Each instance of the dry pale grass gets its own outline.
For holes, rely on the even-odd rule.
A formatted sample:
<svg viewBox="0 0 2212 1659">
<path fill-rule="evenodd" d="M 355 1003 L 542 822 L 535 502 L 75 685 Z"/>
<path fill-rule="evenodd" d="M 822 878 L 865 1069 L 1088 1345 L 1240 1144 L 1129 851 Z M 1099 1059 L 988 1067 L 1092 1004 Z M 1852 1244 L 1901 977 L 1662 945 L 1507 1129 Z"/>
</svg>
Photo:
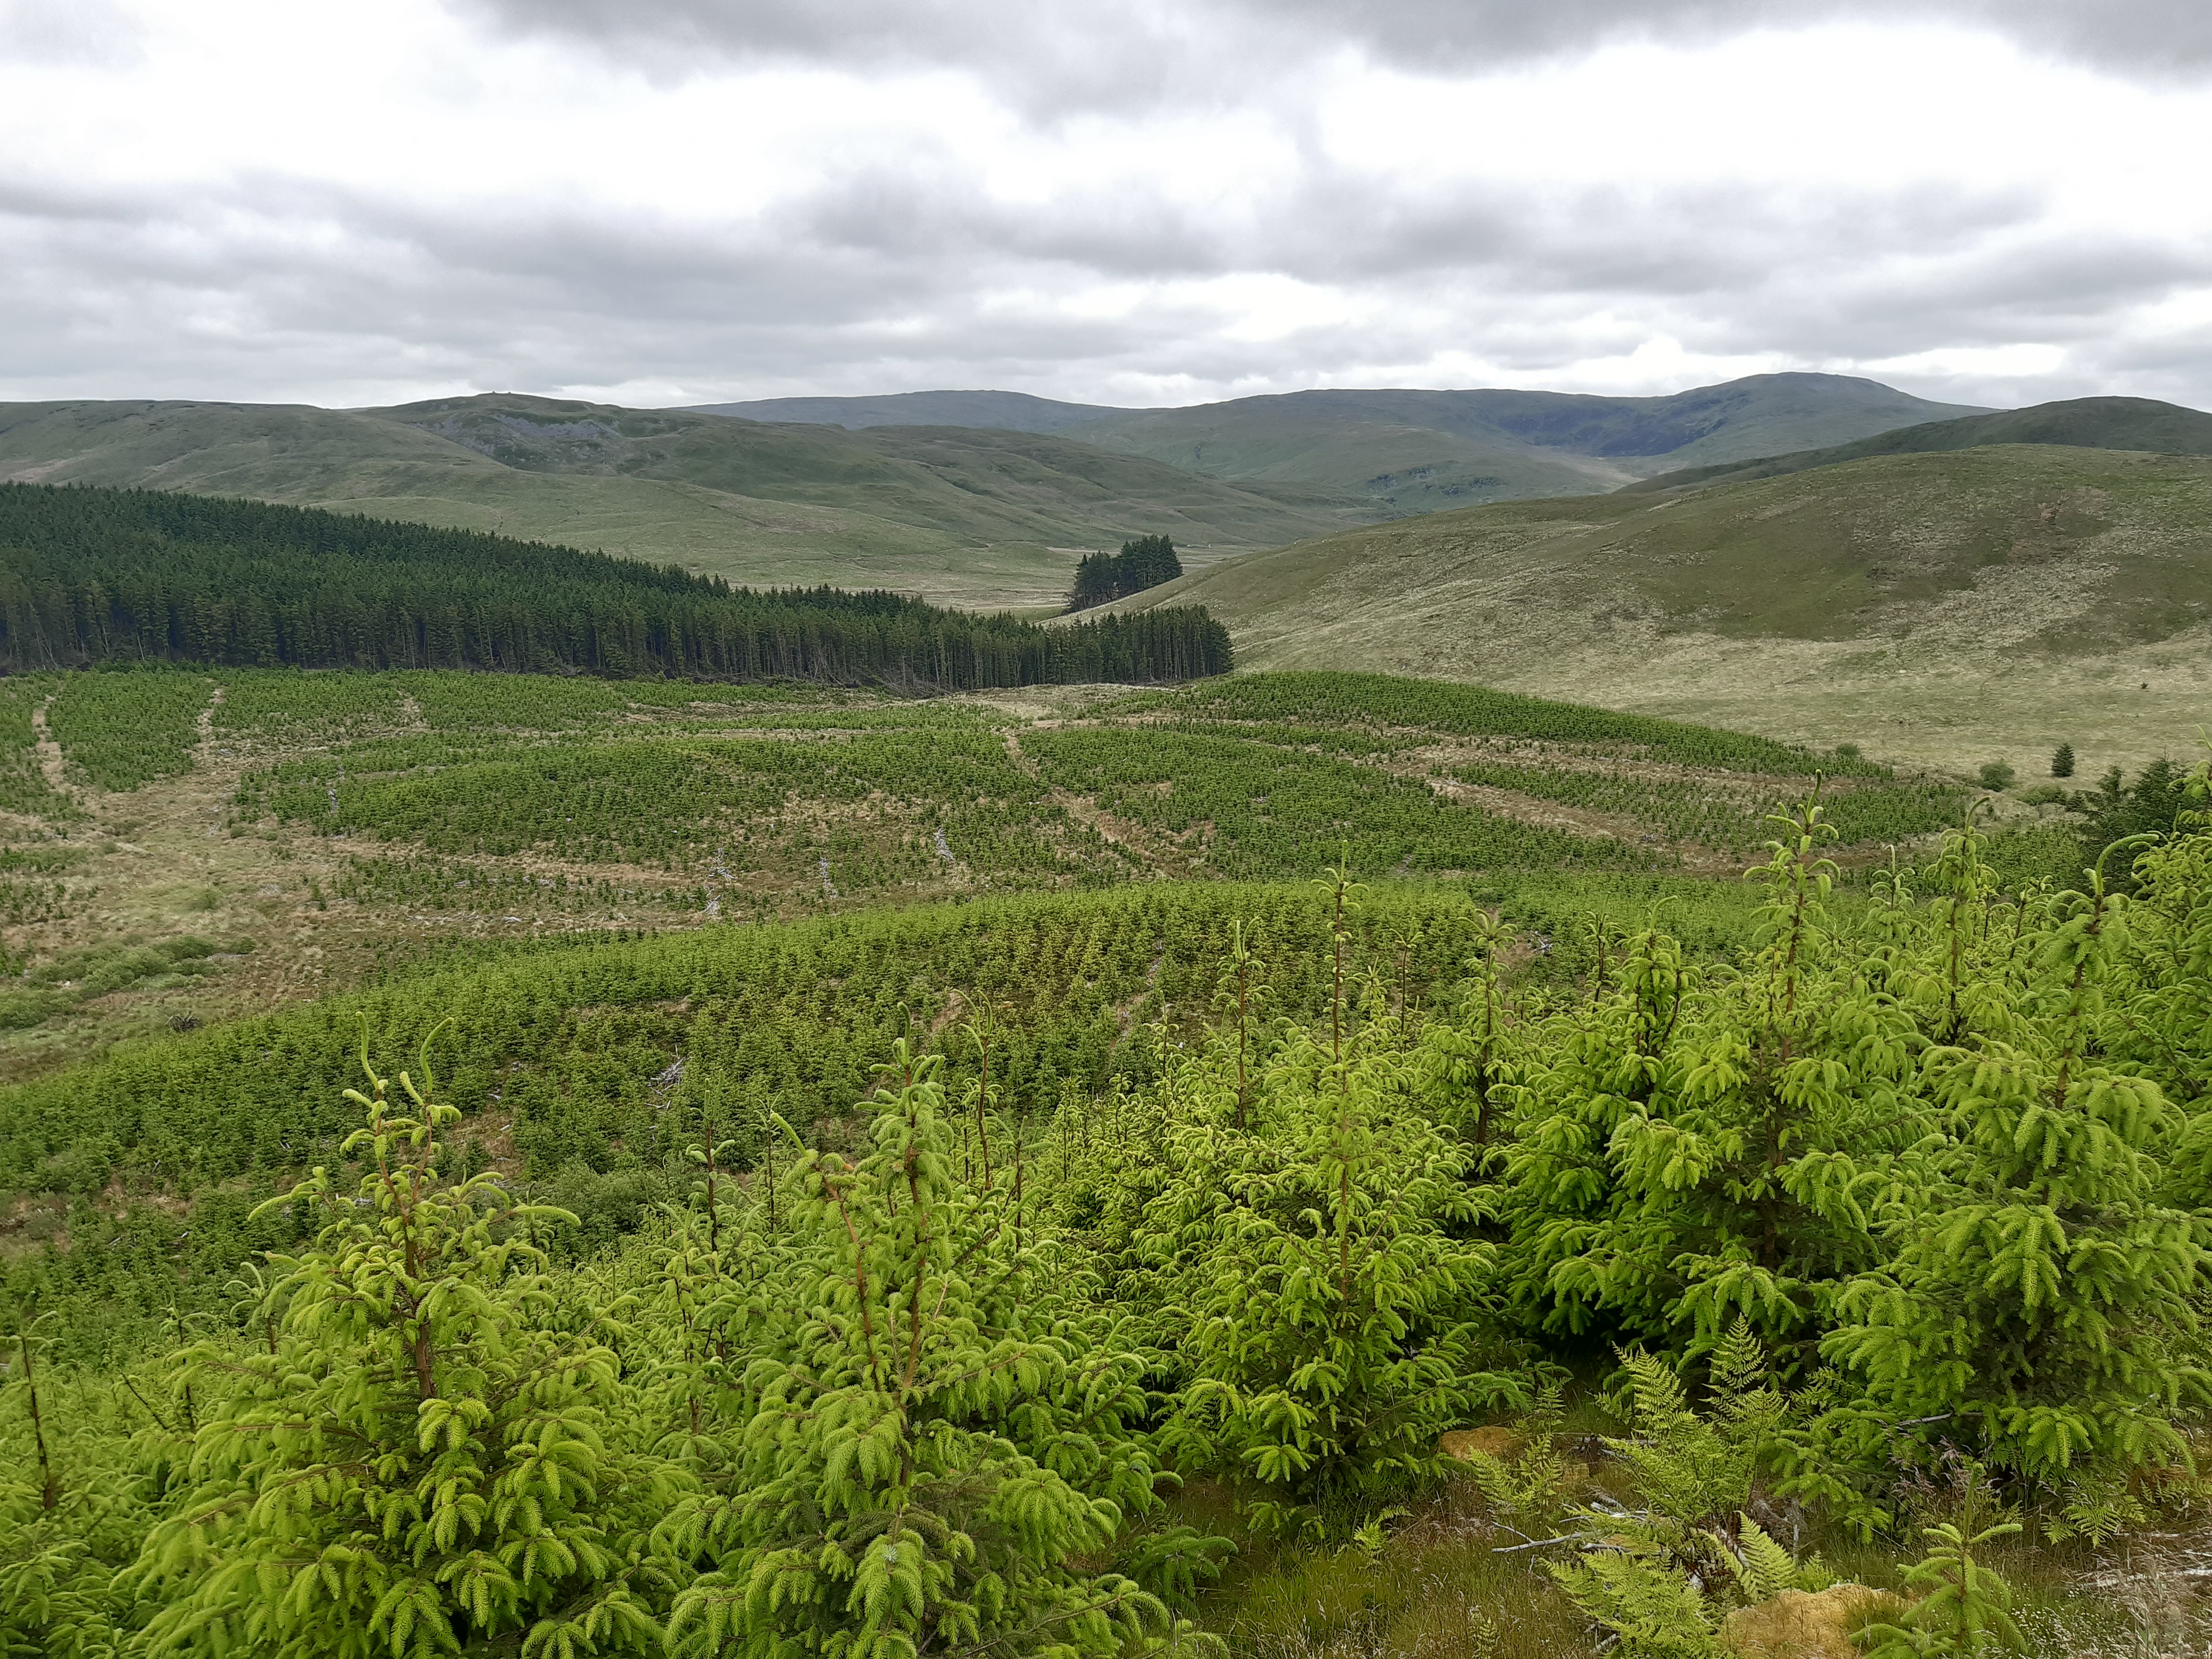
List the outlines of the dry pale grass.
<svg viewBox="0 0 2212 1659">
<path fill-rule="evenodd" d="M 1965 769 L 2003 759 L 2032 781 L 2061 740 L 2074 744 L 2083 775 L 2187 750 L 2212 706 L 2212 461 L 2011 447 L 1952 455 L 1893 458 L 1677 497 L 1596 497 L 1558 503 L 1505 503 L 1361 530 L 1229 562 L 1136 602 L 1205 604 L 1231 627 L 1242 667 L 1362 670 L 1459 680 L 1723 726 L 1823 746 L 1848 740 L 1884 760 Z"/>
</svg>

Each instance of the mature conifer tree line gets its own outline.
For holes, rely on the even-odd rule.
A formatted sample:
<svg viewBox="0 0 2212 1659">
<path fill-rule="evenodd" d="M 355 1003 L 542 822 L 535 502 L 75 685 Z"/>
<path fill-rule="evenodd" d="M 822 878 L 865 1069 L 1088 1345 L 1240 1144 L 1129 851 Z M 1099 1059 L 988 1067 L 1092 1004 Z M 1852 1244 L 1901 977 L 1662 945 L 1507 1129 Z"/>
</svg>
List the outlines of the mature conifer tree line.
<svg viewBox="0 0 2212 1659">
<path fill-rule="evenodd" d="M 740 680 L 787 678 L 924 690 L 957 690 L 1046 683 L 1174 681 L 1226 671 L 1231 661 L 1227 630 L 1200 610 L 1176 610 L 1048 629 L 1013 618 L 954 612 L 887 592 L 745 589 L 679 568 L 471 532 L 174 492 L 0 485 L 0 672 L 147 661 L 312 667 L 426 667 Z"/>
<path fill-rule="evenodd" d="M 1125 542 L 1117 556 L 1101 551 L 1087 554 L 1079 563 L 1068 604 L 1071 611 L 1085 610 L 1154 587 L 1178 578 L 1184 573 L 1170 538 L 1164 535 L 1151 535 Z"/>
</svg>

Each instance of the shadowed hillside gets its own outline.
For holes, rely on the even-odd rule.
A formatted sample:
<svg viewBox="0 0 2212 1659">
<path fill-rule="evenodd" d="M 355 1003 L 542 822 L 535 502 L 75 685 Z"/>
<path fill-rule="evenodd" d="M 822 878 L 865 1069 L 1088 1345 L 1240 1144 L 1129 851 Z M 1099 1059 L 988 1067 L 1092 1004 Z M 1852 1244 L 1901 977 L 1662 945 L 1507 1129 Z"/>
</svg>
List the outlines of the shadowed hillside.
<svg viewBox="0 0 2212 1659">
<path fill-rule="evenodd" d="M 2188 455 L 2212 455 L 2212 415 L 2151 399 L 2112 397 L 2075 399 L 1902 428 L 1843 445 L 1775 454 L 1744 463 L 1726 462 L 1663 473 L 1625 487 L 1621 493 L 1647 493 L 1717 483 L 1747 482 L 1881 455 L 1948 452 L 1999 444 L 2033 444 Z"/>
</svg>

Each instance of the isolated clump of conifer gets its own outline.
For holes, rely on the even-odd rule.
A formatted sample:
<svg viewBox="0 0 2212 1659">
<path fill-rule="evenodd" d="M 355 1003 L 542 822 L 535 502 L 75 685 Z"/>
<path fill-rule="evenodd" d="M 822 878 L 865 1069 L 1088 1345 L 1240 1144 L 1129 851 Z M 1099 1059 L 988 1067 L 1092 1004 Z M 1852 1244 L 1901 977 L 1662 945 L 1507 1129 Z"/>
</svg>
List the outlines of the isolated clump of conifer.
<svg viewBox="0 0 2212 1659">
<path fill-rule="evenodd" d="M 2075 774 L 2075 757 L 2071 744 L 2062 742 L 2054 751 L 2050 765 L 2050 775 L 2055 779 L 2069 779 Z"/>
<path fill-rule="evenodd" d="M 1069 611 L 1080 611 L 1137 593 L 1179 578 L 1184 572 L 1170 538 L 1164 535 L 1149 535 L 1125 542 L 1117 556 L 1101 551 L 1085 555 L 1079 562 L 1069 599 Z"/>
</svg>

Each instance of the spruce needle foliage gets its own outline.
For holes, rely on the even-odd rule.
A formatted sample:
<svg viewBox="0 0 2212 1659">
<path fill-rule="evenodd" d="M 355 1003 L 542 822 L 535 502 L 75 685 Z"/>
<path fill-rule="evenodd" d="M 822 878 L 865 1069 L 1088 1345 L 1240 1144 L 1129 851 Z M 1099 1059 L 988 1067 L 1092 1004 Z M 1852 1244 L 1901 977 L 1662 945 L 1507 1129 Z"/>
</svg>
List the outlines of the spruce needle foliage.
<svg viewBox="0 0 2212 1659">
<path fill-rule="evenodd" d="M 675 1654 L 898 1659 L 924 1652 L 1063 1656 L 1184 1651 L 1197 1641 L 1157 1591 L 1206 1571 L 1208 1544 L 1187 1532 L 1152 1539 L 1146 1557 L 1149 1581 L 1078 1565 L 1114 1549 L 1129 1523 L 1155 1508 L 1159 1470 L 1131 1422 L 1145 1410 L 1141 1362 L 1076 1295 L 1066 1264 L 1017 1245 L 1009 1181 L 989 1187 L 963 1182 L 938 1057 L 901 1038 L 881 1073 L 871 1152 L 854 1164 L 831 1152 L 810 1152 L 793 1174 L 787 1240 L 716 1317 L 733 1353 L 714 1405 L 728 1464 L 722 1479 L 672 1513 L 659 1535 L 707 1569 L 678 1599 L 668 1632 Z"/>
<path fill-rule="evenodd" d="M 1905 1582 L 1923 1595 L 1901 1623 L 1871 1626 L 1859 1639 L 1870 1644 L 1866 1659 L 1969 1659 L 2021 1648 L 2024 1639 L 2010 1616 L 2010 1589 L 2002 1577 L 1975 1559 L 1975 1548 L 2022 1529 L 2017 1522 L 2003 1522 L 1970 1535 L 1954 1522 L 1924 1528 L 1932 1547 L 1921 1561 L 1905 1569 Z"/>
<path fill-rule="evenodd" d="M 1180 1263 L 1170 1320 L 1185 1330 L 1180 1357 L 1190 1379 L 1169 1436 L 1180 1457 L 1242 1474 L 1264 1492 L 1252 1512 L 1261 1528 L 1321 1537 L 1343 1532 L 1394 1495 L 1436 1474 L 1437 1434 L 1487 1407 L 1528 1403 L 1522 1376 L 1492 1365 L 1504 1353 L 1486 1321 L 1497 1259 L 1492 1245 L 1463 1236 L 1487 1213 L 1481 1195 L 1465 1182 L 1474 1157 L 1457 1138 L 1439 1134 L 1415 1107 L 1386 1016 L 1368 1053 L 1348 1037 L 1345 1001 L 1346 919 L 1356 890 L 1340 871 L 1330 872 L 1335 994 L 1328 1038 L 1297 1036 L 1275 1056 L 1266 1078 L 1257 1127 L 1249 1134 L 1209 1121 L 1181 1135 L 1170 1187 L 1147 1209 L 1140 1249 L 1152 1258 Z"/>
<path fill-rule="evenodd" d="M 276 1260 L 271 1293 L 282 1304 L 273 1351 L 210 1340 L 179 1353 L 180 1383 L 203 1401 L 190 1455 L 191 1495 L 151 1530 L 130 1578 L 141 1595 L 161 1603 L 145 1632 L 149 1655 L 248 1653 L 283 1659 L 514 1652 L 554 1659 L 660 1651 L 657 1608 L 674 1585 L 675 1565 L 647 1549 L 651 1520 L 676 1497 L 666 1470 L 623 1443 L 633 1402 L 610 1346 L 544 1327 L 551 1297 L 532 1232 L 567 1219 L 560 1211 L 515 1203 L 489 1174 L 452 1183 L 437 1176 L 438 1133 L 459 1115 L 400 1073 L 398 1098 L 368 1064 L 371 1093 L 347 1091 L 366 1120 L 344 1146 L 368 1166 L 352 1195 L 322 1166 L 276 1204 L 313 1206 L 327 1218 L 309 1251 Z"/>
<path fill-rule="evenodd" d="M 1170 1434 L 1179 1457 L 1249 1476 L 1262 1488 L 1260 1523 L 1280 1530 L 1327 1535 L 1437 1471 L 1437 1436 L 1493 1407 L 1525 1404 L 1526 1387 L 1487 1319 L 1496 1254 L 1490 1244 L 1456 1235 L 1483 1214 L 1480 1199 L 1462 1180 L 1473 1163 L 1468 1151 L 1401 1107 L 1399 1068 L 1383 1058 L 1332 1063 L 1316 1044 L 1301 1039 L 1278 1058 L 1268 1076 L 1261 1136 L 1222 1133 L 1212 1147 L 1183 1143 L 1172 1184 L 1146 1215 L 1146 1249 L 1183 1261 L 1169 1319 L 1184 1328 L 1179 1357 L 1191 1379 Z"/>
<path fill-rule="evenodd" d="M 1918 1039 L 1911 1012 L 1867 979 L 1838 946 L 1828 910 L 1833 871 L 1819 850 L 1830 835 L 1817 802 L 1781 822 L 1768 861 L 1751 873 L 1768 884 L 1757 957 L 1745 973 L 1700 971 L 1657 927 L 1632 939 L 1616 981 L 1595 986 L 1589 1005 L 1555 1012 L 1539 1037 L 1547 1063 L 1529 1069 L 1507 1160 L 1507 1204 L 1516 1237 L 1516 1301 L 1556 1332 L 1602 1331 L 1668 1347 L 1711 1345 L 1739 1317 L 1798 1360 L 1816 1331 L 1824 1285 L 1880 1260 L 1865 1212 L 1869 1162 L 1909 1143 L 1914 1126 L 1908 1096 Z"/>
<path fill-rule="evenodd" d="M 2212 1265 L 2212 1231 L 2203 1217 L 2161 1200 L 2166 1157 L 2185 1125 L 2154 1079 L 2106 1064 L 2094 1038 L 2118 955 L 2125 949 L 2131 905 L 2092 871 L 2087 892 L 2053 899 L 2036 946 L 2026 1000 L 2045 1018 L 2011 1034 L 1932 1048 L 1922 1058 L 1921 1073 L 1951 1132 L 1937 1153 L 1903 1166 L 1884 1204 L 1899 1249 L 1893 1262 L 1846 1285 L 1823 1353 L 1864 1380 L 1869 1417 L 1839 1411 L 1832 1426 L 1865 1438 L 1887 1417 L 1972 1425 L 1984 1462 L 2057 1486 L 2081 1466 L 2106 1462 L 2128 1469 L 2187 1455 L 2174 1416 L 2212 1401 L 2212 1377 L 2196 1358 L 2197 1303 Z"/>
<path fill-rule="evenodd" d="M 22 1337 L 15 1345 L 9 1405 L 21 1407 L 32 1431 L 25 1446 L 10 1436 L 0 1447 L 6 1466 L 0 1468 L 0 1654 L 6 1659 L 111 1659 L 126 1637 L 128 1616 L 109 1594 L 112 1567 L 101 1559 L 100 1545 L 118 1533 L 128 1538 L 143 1532 L 147 1516 L 139 1483 L 108 1459 L 92 1468 L 78 1467 L 73 1455 L 87 1448 L 71 1439 L 58 1445 L 51 1397 L 41 1401 L 32 1339 Z"/>
</svg>

